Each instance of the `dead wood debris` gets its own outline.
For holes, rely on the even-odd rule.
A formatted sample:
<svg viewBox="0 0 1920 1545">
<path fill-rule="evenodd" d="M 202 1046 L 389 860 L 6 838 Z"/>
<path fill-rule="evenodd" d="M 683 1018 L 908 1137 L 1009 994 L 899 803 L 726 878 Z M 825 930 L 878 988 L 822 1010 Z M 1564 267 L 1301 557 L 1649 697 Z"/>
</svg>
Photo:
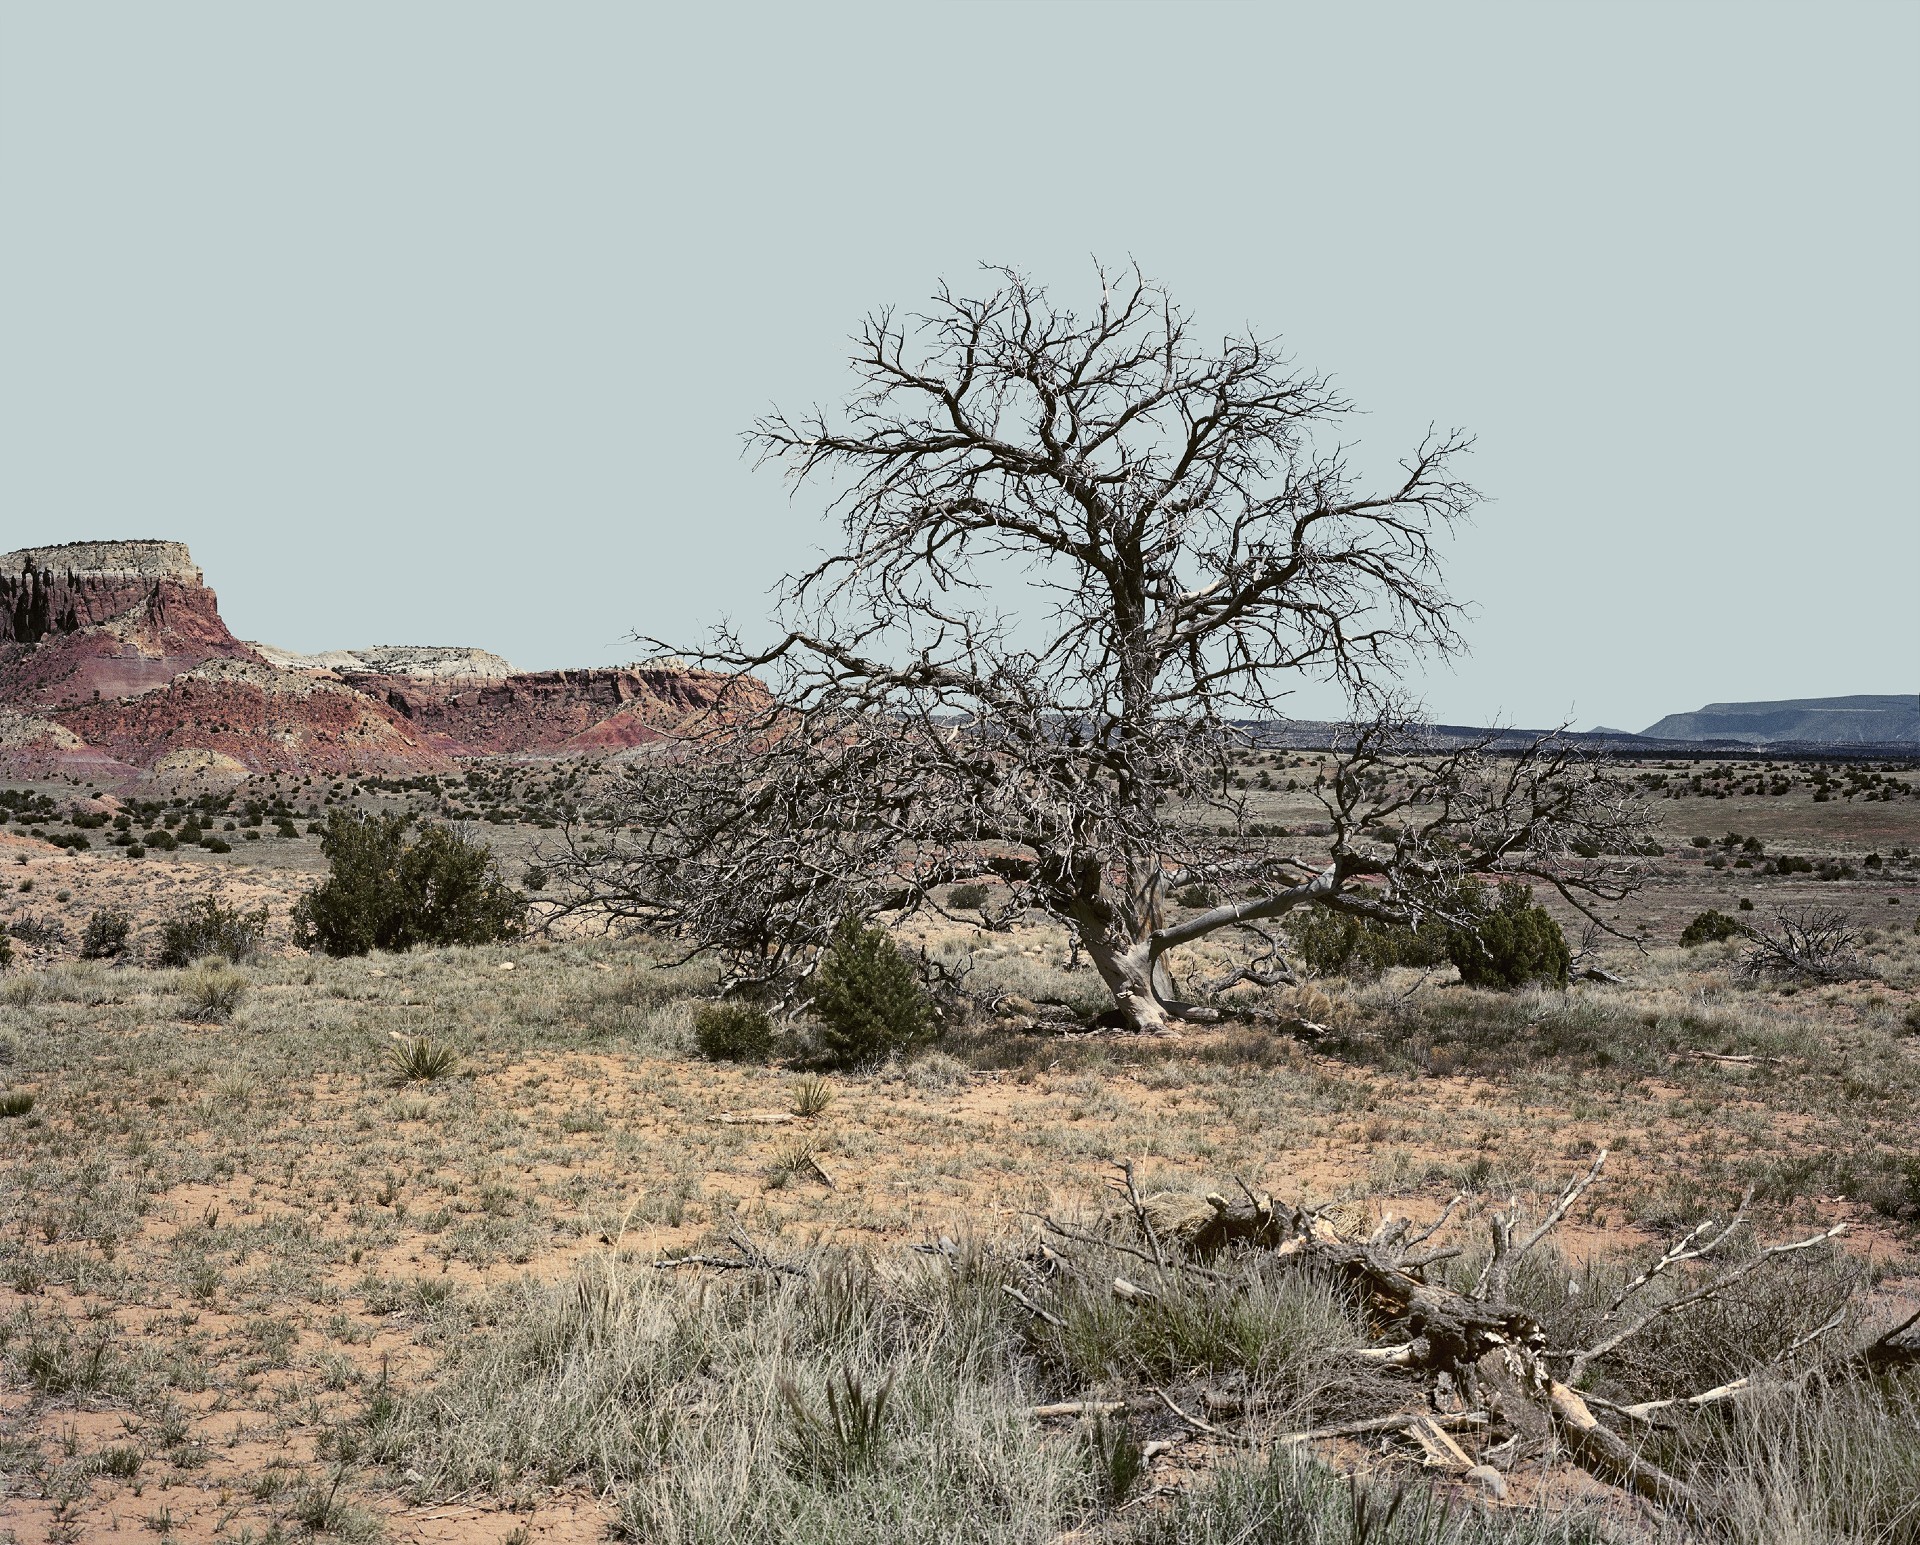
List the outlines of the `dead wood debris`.
<svg viewBox="0 0 1920 1545">
<path fill-rule="evenodd" d="M 1490 1215 L 1491 1253 L 1470 1293 L 1426 1280 L 1426 1267 L 1461 1250 L 1422 1248 L 1452 1221 L 1463 1198 L 1456 1197 L 1437 1221 L 1422 1229 L 1389 1215 L 1362 1238 L 1344 1236 L 1328 1217 L 1243 1188 L 1244 1202 L 1210 1193 L 1205 1207 L 1172 1224 L 1140 1195 L 1131 1163 L 1119 1160 L 1114 1184 L 1147 1247 L 1094 1236 L 1042 1218 L 1046 1237 L 1067 1244 L 1101 1245 L 1203 1281 L 1202 1291 L 1231 1291 L 1228 1253 L 1252 1251 L 1317 1267 L 1354 1289 L 1375 1332 L 1368 1344 L 1348 1349 L 1353 1359 L 1416 1381 L 1421 1399 L 1410 1409 L 1279 1436 L 1275 1444 L 1300 1445 L 1336 1438 L 1394 1434 L 1412 1443 L 1428 1465 L 1503 1492 L 1500 1472 L 1520 1457 L 1559 1452 L 1593 1475 L 1675 1515 L 1710 1520 L 1718 1511 L 1713 1495 L 1659 1467 L 1623 1430 L 1645 1435 L 1663 1412 L 1705 1407 L 1767 1389 L 1920 1364 L 1920 1311 L 1850 1354 L 1816 1350 L 1793 1375 L 1778 1377 L 1779 1366 L 1819 1347 L 1846 1320 L 1844 1309 L 1744 1376 L 1691 1396 L 1617 1404 L 1578 1391 L 1587 1368 L 1674 1314 L 1723 1295 L 1742 1279 L 1837 1237 L 1845 1223 L 1747 1255 L 1673 1296 L 1649 1300 L 1646 1291 L 1677 1268 L 1720 1252 L 1747 1222 L 1752 1192 L 1726 1223 L 1704 1222 L 1673 1243 L 1608 1305 L 1591 1346 L 1557 1347 L 1534 1315 L 1507 1300 L 1509 1282 L 1520 1261 L 1546 1239 L 1601 1176 L 1608 1155 L 1602 1149 L 1530 1228 L 1513 1204 Z M 1208 1390 L 1198 1393 L 1206 1418 L 1156 1388 L 1149 1399 L 1072 1401 L 1034 1408 L 1036 1418 L 1079 1418 L 1164 1409 L 1192 1436 L 1234 1438 L 1218 1425 L 1261 1404 Z M 1043 1264 L 1088 1281 L 1100 1277 L 1044 1244 Z M 1114 1296 L 1132 1303 L 1150 1303 L 1152 1289 L 1116 1278 Z M 1039 1318 L 1061 1323 L 1037 1298 L 1009 1287 L 1008 1293 Z M 1472 1453 L 1454 1434 L 1471 1434 Z"/>
</svg>

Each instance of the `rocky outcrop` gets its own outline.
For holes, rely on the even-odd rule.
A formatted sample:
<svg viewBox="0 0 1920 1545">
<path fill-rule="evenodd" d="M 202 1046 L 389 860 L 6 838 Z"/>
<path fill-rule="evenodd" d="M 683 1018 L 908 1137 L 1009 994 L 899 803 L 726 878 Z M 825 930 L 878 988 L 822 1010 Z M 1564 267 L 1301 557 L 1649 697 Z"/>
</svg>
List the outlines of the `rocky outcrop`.
<svg viewBox="0 0 1920 1545">
<path fill-rule="evenodd" d="M 413 773 L 445 769 L 456 756 L 615 754 L 660 738 L 718 703 L 729 687 L 758 695 L 757 685 L 667 662 L 618 668 L 518 673 L 499 655 L 468 647 L 384 645 L 306 655 L 234 639 L 183 543 L 101 542 L 19 550 L 0 559 L 0 769 L 12 777 L 72 773 L 115 781 L 141 776 L 231 779 L 254 773 Z"/>
<path fill-rule="evenodd" d="M 333 775 L 358 772 L 409 773 L 441 769 L 448 760 L 407 730 L 382 702 L 337 680 L 309 672 L 280 670 L 263 662 L 221 659 L 207 662 L 154 692 L 127 699 L 91 703 L 61 712 L 58 720 L 90 744 L 123 762 L 150 768 L 183 751 L 210 752 L 257 772 Z"/>
<path fill-rule="evenodd" d="M 35 644 L 52 635 L 75 632 L 106 623 L 146 603 L 163 583 L 178 591 L 202 589 L 202 576 L 184 544 L 164 541 L 80 542 L 14 551 L 0 557 L 0 643 Z"/>
<path fill-rule="evenodd" d="M 373 646 L 365 649 L 328 651 L 313 655 L 302 655 L 255 642 L 248 647 L 273 664 L 291 668 L 332 671 L 348 679 L 358 676 L 394 676 L 416 681 L 478 681 L 501 680 L 514 674 L 511 664 L 502 657 L 481 649 L 453 646 Z"/>
<path fill-rule="evenodd" d="M 31 779 L 53 776 L 78 776 L 97 781 L 120 781 L 137 775 L 140 769 L 117 760 L 54 720 L 0 708 L 0 777 Z"/>
</svg>

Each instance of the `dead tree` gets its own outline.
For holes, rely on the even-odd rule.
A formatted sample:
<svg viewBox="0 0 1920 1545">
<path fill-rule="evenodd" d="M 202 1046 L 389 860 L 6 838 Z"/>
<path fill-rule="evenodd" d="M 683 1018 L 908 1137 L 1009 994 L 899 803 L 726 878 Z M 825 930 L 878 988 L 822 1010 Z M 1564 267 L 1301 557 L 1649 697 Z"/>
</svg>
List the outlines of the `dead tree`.
<svg viewBox="0 0 1920 1545">
<path fill-rule="evenodd" d="M 1382 487 L 1364 487 L 1332 434 L 1350 406 L 1326 378 L 1295 368 L 1273 343 L 1247 335 L 1202 348 L 1185 314 L 1139 273 L 1101 273 L 1098 306 L 1077 316 L 1016 273 L 994 269 L 995 288 L 978 300 L 942 288 L 926 317 L 871 316 L 854 342 L 859 388 L 842 414 L 774 415 L 754 427 L 749 443 L 801 482 L 834 478 L 842 549 L 784 583 L 775 631 L 763 645 L 723 628 L 700 662 L 767 682 L 764 704 L 733 703 L 639 769 L 602 824 L 549 857 L 564 911 L 587 908 L 669 929 L 752 977 L 799 969 L 840 915 L 927 907 L 938 883 L 993 874 L 1009 886 L 1007 914 L 1036 908 L 1066 924 L 1134 1029 L 1212 1013 L 1175 993 L 1167 954 L 1210 935 L 1243 941 L 1237 980 L 1276 981 L 1289 974 L 1271 925 L 1303 905 L 1394 923 L 1446 910 L 1463 875 L 1533 875 L 1582 907 L 1627 893 L 1650 830 L 1630 787 L 1552 736 L 1505 756 L 1490 741 L 1451 750 L 1431 745 L 1393 688 L 1411 658 L 1456 649 L 1458 609 L 1440 584 L 1434 541 L 1477 502 L 1456 469 L 1470 442 L 1461 433 L 1429 434 Z M 1228 763 L 1303 679 L 1336 683 L 1356 706 L 1323 796 L 1333 837 L 1323 850 L 1252 833 Z M 1196 915 L 1175 916 L 1172 894 L 1197 883 L 1228 899 Z"/>
<path fill-rule="evenodd" d="M 1775 975 L 1820 981 L 1842 981 L 1873 975 L 1873 969 L 1859 953 L 1860 929 L 1843 911 L 1831 907 L 1778 912 L 1773 926 L 1736 925 L 1752 946 L 1742 961 L 1742 972 L 1749 976 Z"/>
</svg>

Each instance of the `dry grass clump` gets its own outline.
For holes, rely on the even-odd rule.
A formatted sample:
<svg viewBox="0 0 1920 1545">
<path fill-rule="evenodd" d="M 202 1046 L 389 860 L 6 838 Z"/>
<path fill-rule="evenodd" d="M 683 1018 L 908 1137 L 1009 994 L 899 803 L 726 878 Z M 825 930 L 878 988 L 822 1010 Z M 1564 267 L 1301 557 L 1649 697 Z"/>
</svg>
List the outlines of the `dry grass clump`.
<svg viewBox="0 0 1920 1545">
<path fill-rule="evenodd" d="M 1648 1526 L 1631 1530 L 1584 1511 L 1557 1517 L 1529 1510 L 1493 1511 L 1438 1494 L 1430 1484 L 1389 1479 L 1367 1480 L 1343 1478 L 1283 1448 L 1261 1458 L 1252 1456 L 1223 1465 L 1160 1512 L 1142 1511 L 1118 1539 L 1133 1545 L 1408 1545 L 1617 1545 L 1677 1542 L 1685 1537 L 1682 1530 Z"/>
<path fill-rule="evenodd" d="M 223 1023 L 232 1018 L 248 989 L 247 977 L 216 959 L 209 959 L 201 962 L 183 975 L 181 982 L 182 1018 L 201 1023 Z"/>
<path fill-rule="evenodd" d="M 1784 1387 L 1723 1413 L 1717 1420 L 1692 1424 L 1675 1437 L 1675 1447 L 1693 1464 L 1718 1476 L 1727 1508 L 1726 1536 L 1743 1540 L 1805 1541 L 1812 1545 L 1912 1540 L 1920 1532 L 1920 1383 L 1909 1377 L 1866 1384 Z"/>
<path fill-rule="evenodd" d="M 1000 1309 L 1003 1273 L 987 1261 L 931 1262 L 884 1270 L 853 1259 L 817 1258 L 808 1277 L 753 1273 L 697 1284 L 604 1255 L 563 1286 L 521 1285 L 492 1300 L 483 1313 L 500 1328 L 460 1344 L 432 1397 L 405 1401 L 376 1440 L 381 1457 L 416 1469 L 422 1494 L 440 1496 L 477 1487 L 508 1495 L 574 1477 L 618 1492 L 627 1523 L 640 1538 L 693 1541 L 890 1540 L 940 1537 L 982 1543 L 1050 1540 L 1084 1491 L 1084 1474 L 1073 1452 L 1036 1444 L 1020 1413 L 1019 1334 Z M 829 1386 L 840 1390 L 842 1416 L 876 1459 L 884 1440 L 886 1467 L 815 1466 Z"/>
</svg>

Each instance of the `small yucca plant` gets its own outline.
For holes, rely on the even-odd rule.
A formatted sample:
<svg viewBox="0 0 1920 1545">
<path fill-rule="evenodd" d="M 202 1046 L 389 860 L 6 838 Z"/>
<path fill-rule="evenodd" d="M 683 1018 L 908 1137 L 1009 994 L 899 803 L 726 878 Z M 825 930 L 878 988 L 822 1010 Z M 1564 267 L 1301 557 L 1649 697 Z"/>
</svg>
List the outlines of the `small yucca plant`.
<svg viewBox="0 0 1920 1545">
<path fill-rule="evenodd" d="M 784 1147 L 776 1153 L 768 1168 L 767 1181 L 770 1189 L 780 1189 L 793 1179 L 811 1179 L 832 1188 L 833 1182 L 818 1160 L 819 1149 L 811 1142 L 800 1140 Z"/>
<path fill-rule="evenodd" d="M 796 1086 L 791 1109 L 794 1116 L 804 1120 L 811 1120 L 823 1114 L 831 1105 L 835 1097 L 834 1090 L 825 1079 L 816 1075 L 810 1075 L 801 1079 Z"/>
<path fill-rule="evenodd" d="M 17 1090 L 0 1094 L 0 1118 L 9 1118 L 25 1116 L 31 1112 L 35 1102 L 35 1097 L 31 1092 Z"/>
<path fill-rule="evenodd" d="M 1145 1473 L 1146 1463 L 1144 1452 L 1124 1417 L 1110 1425 L 1102 1415 L 1097 1414 L 1086 1439 L 1087 1456 L 1095 1490 L 1101 1501 L 1109 1507 L 1116 1507 L 1123 1503 Z"/>
<path fill-rule="evenodd" d="M 425 1036 L 402 1038 L 388 1049 L 386 1061 L 390 1069 L 401 1082 L 433 1081 L 450 1075 L 458 1063 L 458 1055 L 452 1046 Z"/>
</svg>

